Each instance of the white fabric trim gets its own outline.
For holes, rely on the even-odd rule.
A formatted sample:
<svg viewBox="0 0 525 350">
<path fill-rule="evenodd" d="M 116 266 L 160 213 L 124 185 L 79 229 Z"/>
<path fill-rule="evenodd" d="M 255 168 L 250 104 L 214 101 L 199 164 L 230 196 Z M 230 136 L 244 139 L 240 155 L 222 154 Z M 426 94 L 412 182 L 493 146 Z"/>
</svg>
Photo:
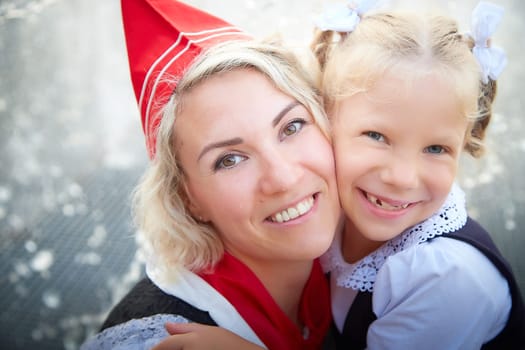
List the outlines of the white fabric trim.
<svg viewBox="0 0 525 350">
<path fill-rule="evenodd" d="M 335 239 L 328 251 L 320 259 L 325 272 L 331 272 L 332 278 L 336 278 L 337 285 L 362 291 L 373 291 L 375 281 L 377 273 L 388 257 L 402 251 L 440 235 L 458 230 L 466 224 L 467 216 L 464 193 L 457 184 L 453 184 L 450 193 L 441 208 L 436 213 L 426 220 L 410 228 L 384 244 L 378 249 L 354 264 L 350 264 L 345 261 L 341 252 L 341 238 L 340 233 Z"/>
<path fill-rule="evenodd" d="M 165 51 L 165 52 L 158 57 L 149 68 L 144 80 L 139 100 L 139 106 L 142 106 L 143 96 L 144 98 L 145 90 L 147 85 L 146 82 L 150 80 L 148 79 L 157 65 L 161 61 L 174 49 L 178 46 L 183 36 L 195 36 L 204 34 L 213 33 L 220 31 L 233 29 L 238 30 L 241 34 L 241 30 L 236 27 L 228 26 L 230 27 L 217 28 L 212 30 L 208 30 L 192 33 L 180 32 L 175 42 L 169 47 Z"/>
<path fill-rule="evenodd" d="M 182 55 L 188 51 L 191 45 L 190 44 L 203 42 L 220 36 L 237 35 L 244 35 L 248 37 L 252 37 L 248 34 L 243 32 L 238 27 L 229 26 L 226 27 L 192 33 L 180 32 L 174 44 L 169 47 L 150 67 L 144 79 L 138 104 L 141 111 L 142 108 L 144 96 L 150 77 L 158 64 L 172 51 L 177 48 L 182 38 L 185 37 L 198 36 L 204 34 L 210 34 L 210 35 L 197 39 L 189 40 L 186 46 L 165 65 L 157 76 L 152 86 L 145 112 L 145 121 L 144 126 L 145 128 L 147 145 L 148 149 L 151 148 L 149 144 L 150 126 L 150 112 L 156 90 L 161 78 L 169 67 Z"/>
<path fill-rule="evenodd" d="M 205 281 L 194 273 L 186 269 L 181 269 L 171 278 L 166 276 L 162 276 L 153 269 L 146 266 L 146 273 L 151 280 L 162 290 L 166 293 L 177 297 L 202 310 L 209 312 L 214 321 L 221 327 L 229 330 L 249 341 L 258 345 L 266 349 L 267 348 L 230 302 Z"/>
<path fill-rule="evenodd" d="M 472 50 L 481 68 L 482 80 L 486 85 L 489 77 L 493 80 L 497 79 L 503 70 L 507 63 L 507 59 L 506 54 L 503 49 L 496 47 L 489 47 L 488 43 L 490 38 L 494 33 L 501 20 L 504 13 L 503 7 L 489 2 L 480 1 L 474 10 L 472 16 L 472 32 L 471 36 L 474 40 L 475 44 Z"/>
<path fill-rule="evenodd" d="M 339 3 L 330 4 L 325 10 L 323 14 L 316 18 L 315 23 L 318 28 L 323 31 L 331 30 L 333 31 L 349 33 L 354 31 L 364 14 L 369 12 L 373 9 L 378 8 L 382 1 L 380 0 L 352 0 L 354 1 L 349 1 L 345 4 Z"/>
</svg>

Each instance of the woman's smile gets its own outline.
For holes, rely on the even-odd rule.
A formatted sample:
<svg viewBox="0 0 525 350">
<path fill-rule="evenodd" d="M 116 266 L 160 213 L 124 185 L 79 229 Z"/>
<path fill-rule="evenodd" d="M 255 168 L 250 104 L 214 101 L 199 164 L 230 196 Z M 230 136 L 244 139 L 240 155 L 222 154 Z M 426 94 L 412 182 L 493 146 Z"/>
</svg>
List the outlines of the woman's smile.
<svg viewBox="0 0 525 350">
<path fill-rule="evenodd" d="M 295 205 L 280 211 L 269 218 L 272 222 L 283 223 L 303 216 L 312 210 L 314 206 L 315 199 L 315 195 L 302 200 Z"/>
</svg>

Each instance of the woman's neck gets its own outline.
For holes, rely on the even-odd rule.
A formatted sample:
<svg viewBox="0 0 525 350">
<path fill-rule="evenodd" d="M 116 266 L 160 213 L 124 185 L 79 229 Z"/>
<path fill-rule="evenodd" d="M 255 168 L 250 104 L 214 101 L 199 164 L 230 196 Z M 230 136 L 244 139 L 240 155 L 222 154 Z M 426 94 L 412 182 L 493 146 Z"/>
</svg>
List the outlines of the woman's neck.
<svg viewBox="0 0 525 350">
<path fill-rule="evenodd" d="M 299 306 L 304 288 L 311 273 L 313 262 L 309 261 L 292 262 L 288 261 L 274 262 L 273 261 L 269 264 L 264 266 L 259 265 L 255 266 L 248 265 L 256 275 L 265 287 L 274 300 L 282 310 L 298 327 L 303 327 L 299 319 Z"/>
</svg>

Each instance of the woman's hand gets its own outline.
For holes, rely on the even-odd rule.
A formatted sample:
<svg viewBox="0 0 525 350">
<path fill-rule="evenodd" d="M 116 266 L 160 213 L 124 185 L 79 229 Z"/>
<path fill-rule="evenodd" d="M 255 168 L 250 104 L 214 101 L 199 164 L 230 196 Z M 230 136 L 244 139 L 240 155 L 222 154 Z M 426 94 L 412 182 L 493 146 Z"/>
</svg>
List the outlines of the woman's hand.
<svg viewBox="0 0 525 350">
<path fill-rule="evenodd" d="M 171 335 L 155 346 L 152 350 L 223 350 L 239 349 L 246 350 L 261 350 L 262 348 L 223 328 L 213 326 L 209 326 L 196 323 L 166 323 L 166 329 Z"/>
</svg>

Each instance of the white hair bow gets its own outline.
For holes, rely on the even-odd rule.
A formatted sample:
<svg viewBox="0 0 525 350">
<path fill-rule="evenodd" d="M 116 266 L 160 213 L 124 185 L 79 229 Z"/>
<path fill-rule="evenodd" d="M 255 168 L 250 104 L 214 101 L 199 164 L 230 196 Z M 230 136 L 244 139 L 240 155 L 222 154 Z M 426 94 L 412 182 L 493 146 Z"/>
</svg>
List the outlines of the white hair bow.
<svg viewBox="0 0 525 350">
<path fill-rule="evenodd" d="M 352 32 L 360 21 L 363 14 L 369 11 L 376 6 L 382 0 L 353 0 L 355 1 L 350 1 L 346 4 L 339 3 L 330 5 L 323 14 L 318 17 L 315 21 L 316 26 L 323 31 L 330 30 L 341 32 Z"/>
<path fill-rule="evenodd" d="M 473 53 L 480 65 L 482 70 L 482 81 L 487 84 L 489 76 L 494 81 L 500 75 L 507 63 L 507 58 L 505 53 L 502 48 L 488 46 L 488 41 L 490 37 L 495 31 L 503 15 L 504 11 L 503 7 L 487 2 L 481 1 L 474 10 L 472 16 L 472 31 L 471 35 L 474 40 L 475 44 L 473 49 Z"/>
</svg>

